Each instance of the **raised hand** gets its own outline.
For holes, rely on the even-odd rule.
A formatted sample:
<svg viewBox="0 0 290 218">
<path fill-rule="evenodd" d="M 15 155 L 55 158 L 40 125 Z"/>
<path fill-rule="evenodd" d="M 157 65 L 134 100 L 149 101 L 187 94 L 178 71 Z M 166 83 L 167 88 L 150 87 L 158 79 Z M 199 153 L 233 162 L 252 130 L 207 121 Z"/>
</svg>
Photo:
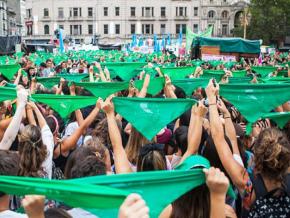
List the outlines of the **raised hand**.
<svg viewBox="0 0 290 218">
<path fill-rule="evenodd" d="M 119 218 L 149 218 L 149 209 L 146 204 L 142 197 L 137 194 L 130 194 L 125 200 L 121 206 L 119 212 Z"/>
</svg>

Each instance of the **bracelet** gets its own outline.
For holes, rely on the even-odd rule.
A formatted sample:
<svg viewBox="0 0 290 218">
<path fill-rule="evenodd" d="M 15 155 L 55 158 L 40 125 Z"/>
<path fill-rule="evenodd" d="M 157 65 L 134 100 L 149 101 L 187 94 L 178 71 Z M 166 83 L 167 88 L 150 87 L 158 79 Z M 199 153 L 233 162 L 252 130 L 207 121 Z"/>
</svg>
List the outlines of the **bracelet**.
<svg viewBox="0 0 290 218">
<path fill-rule="evenodd" d="M 228 117 L 224 117 L 224 119 L 230 119 L 228 118 L 232 119 L 231 118 L 229 115 Z"/>
<path fill-rule="evenodd" d="M 216 106 L 218 104 L 214 103 L 213 104 L 209 104 L 209 106 L 214 106 L 215 105 Z"/>
</svg>

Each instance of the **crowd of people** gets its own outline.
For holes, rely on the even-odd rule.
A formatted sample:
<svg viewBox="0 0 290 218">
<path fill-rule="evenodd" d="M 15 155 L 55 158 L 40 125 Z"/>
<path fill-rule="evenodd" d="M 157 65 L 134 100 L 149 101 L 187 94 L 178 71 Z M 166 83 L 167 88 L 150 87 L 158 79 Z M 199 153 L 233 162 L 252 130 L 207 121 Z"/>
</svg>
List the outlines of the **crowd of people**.
<svg viewBox="0 0 290 218">
<path fill-rule="evenodd" d="M 243 59 L 239 62 L 229 63 L 223 61 L 209 62 L 198 60 L 191 61 L 189 57 L 176 57 L 169 53 L 151 55 L 149 59 L 143 54 L 134 55 L 122 52 L 112 53 L 101 52 L 88 61 L 69 52 L 64 60 L 42 53 L 24 54 L 20 57 L 8 57 L 15 60 L 22 66 L 11 81 L 0 75 L 0 86 L 16 87 L 17 99 L 1 102 L 0 139 L 0 175 L 9 176 L 19 176 L 63 180 L 100 175 L 121 174 L 149 171 L 174 170 L 189 157 L 193 155 L 203 156 L 210 162 L 211 168 L 203 170 L 205 177 L 205 184 L 199 186 L 182 195 L 163 210 L 159 217 L 170 218 L 274 217 L 290 217 L 290 121 L 282 129 L 269 119 L 262 119 L 253 124 L 251 133 L 245 133 L 247 121 L 235 106 L 219 94 L 219 84 L 226 84 L 233 75 L 233 71 L 244 70 L 251 83 L 259 83 L 260 74 L 252 70 L 252 66 L 277 66 L 277 69 L 266 77 L 279 77 L 281 71 L 287 71 L 282 77 L 286 79 L 290 77 L 290 53 L 266 55 L 261 59 Z M 164 66 L 176 67 L 191 66 L 198 62 L 198 66 L 188 78 L 202 78 L 204 70 L 225 70 L 220 82 L 209 78 L 207 88 L 197 88 L 189 97 L 198 101 L 192 108 L 162 128 L 151 141 L 147 138 L 130 123 L 115 111 L 112 99 L 116 96 L 142 98 L 186 98 L 184 91 L 172 83 L 171 78 L 160 70 Z M 145 57 L 144 72 L 142 69 L 132 80 L 143 80 L 143 87 L 139 90 L 132 85 L 126 90 L 116 93 L 104 99 L 97 99 L 95 105 L 76 110 L 66 119 L 60 118 L 59 111 L 55 111 L 47 105 L 31 101 L 30 94 L 47 94 L 81 96 L 91 96 L 88 91 L 63 78 L 51 88 L 46 88 L 39 78 L 44 78 L 67 74 L 75 75 L 88 74 L 88 82 L 117 82 L 123 80 L 117 76 L 113 77 L 109 69 L 102 65 L 107 62 L 127 62 L 129 57 L 131 63 Z M 26 217 L 33 218 L 52 217 L 56 218 L 69 217 L 98 217 L 82 208 L 71 208 L 63 202 L 50 201 L 44 196 L 35 195 L 19 196 L 6 194 L 3 189 L 0 193 L 0 217 Z M 150 209 L 141 194 L 131 193 L 119 208 L 119 218 L 144 218 L 150 216 Z M 165 82 L 163 89 L 156 96 L 148 95 L 147 90 L 151 79 L 164 76 Z M 290 112 L 290 100 L 271 110 L 278 112 Z M 231 184 L 237 197 L 234 199 L 226 193 Z M 154 70 L 154 76 L 147 74 L 145 68 Z M 166 193 L 162 193 L 158 198 L 166 198 Z M 23 206 L 25 214 L 18 212 Z M 43 60 L 39 64 L 37 60 Z"/>
</svg>

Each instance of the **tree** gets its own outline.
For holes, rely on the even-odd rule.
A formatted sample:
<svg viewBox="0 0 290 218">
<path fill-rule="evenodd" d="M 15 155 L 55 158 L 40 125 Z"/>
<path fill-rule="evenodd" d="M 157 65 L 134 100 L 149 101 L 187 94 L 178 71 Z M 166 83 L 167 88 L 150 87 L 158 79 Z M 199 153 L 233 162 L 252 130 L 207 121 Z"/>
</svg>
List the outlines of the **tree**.
<svg viewBox="0 0 290 218">
<path fill-rule="evenodd" d="M 252 0 L 250 5 L 250 9 L 251 19 L 248 28 L 248 39 L 262 39 L 264 44 L 269 44 L 273 43 L 280 46 L 289 32 L 290 26 L 290 0 Z"/>
</svg>

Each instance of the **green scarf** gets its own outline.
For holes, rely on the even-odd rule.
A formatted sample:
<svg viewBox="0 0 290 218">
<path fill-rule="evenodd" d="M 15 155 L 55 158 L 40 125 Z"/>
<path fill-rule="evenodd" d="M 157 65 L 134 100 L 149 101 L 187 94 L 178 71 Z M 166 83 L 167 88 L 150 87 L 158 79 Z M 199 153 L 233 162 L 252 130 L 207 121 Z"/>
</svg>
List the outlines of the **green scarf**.
<svg viewBox="0 0 290 218">
<path fill-rule="evenodd" d="M 66 80 L 72 82 L 81 82 L 82 80 L 83 79 L 89 76 L 88 74 L 58 74 L 58 77 L 64 78 Z"/>
<path fill-rule="evenodd" d="M 276 113 L 267 113 L 262 116 L 263 119 L 268 118 L 274 121 L 278 126 L 278 127 L 282 129 L 288 122 L 289 120 L 290 122 L 290 112 L 282 112 L 278 113 L 278 112 Z"/>
<path fill-rule="evenodd" d="M 96 97 L 100 97 L 104 99 L 111 95 L 112 94 L 128 89 L 129 85 L 128 82 L 84 82 L 82 83 L 75 83 L 76 86 L 80 86 L 89 91 Z"/>
<path fill-rule="evenodd" d="M 222 70 L 203 70 L 203 75 L 200 77 L 210 79 L 212 78 L 216 79 L 217 82 L 219 82 L 225 74 L 226 73 Z"/>
<path fill-rule="evenodd" d="M 249 82 L 253 79 L 249 77 L 229 77 L 229 82 L 230 84 L 245 83 L 251 83 Z"/>
<path fill-rule="evenodd" d="M 206 88 L 209 82 L 209 79 L 205 78 L 196 78 L 192 79 L 187 79 L 179 80 L 175 80 L 171 83 L 174 83 L 172 84 L 184 90 L 187 96 L 191 96 L 194 91 L 199 87 Z"/>
<path fill-rule="evenodd" d="M 147 90 L 147 93 L 152 95 L 154 96 L 160 93 L 160 91 L 164 88 L 164 84 L 165 82 L 164 77 L 158 77 L 160 78 L 155 78 L 150 80 L 149 86 Z M 139 90 L 141 90 L 142 89 L 144 80 L 136 80 L 138 81 L 134 81 L 134 86 Z"/>
<path fill-rule="evenodd" d="M 32 100 L 48 105 L 64 119 L 68 117 L 71 113 L 78 109 L 80 109 L 95 104 L 97 100 L 95 97 L 83 96 L 79 96 L 59 95 L 37 94 L 36 94 L 31 96 Z"/>
<path fill-rule="evenodd" d="M 276 67 L 268 66 L 253 66 L 250 68 L 256 72 L 256 73 L 261 74 L 262 77 L 266 77 L 271 73 L 277 70 L 277 68 Z"/>
<path fill-rule="evenodd" d="M 146 63 L 134 62 L 128 63 L 130 62 L 113 62 L 111 63 L 102 63 L 102 66 L 106 66 L 110 72 L 111 73 L 113 73 L 121 78 L 122 80 L 127 81 L 128 81 L 134 77 L 138 74 L 138 71 L 134 71 L 137 69 L 146 65 Z"/>
<path fill-rule="evenodd" d="M 161 71 L 163 75 L 167 74 L 171 79 L 172 80 L 183 79 L 192 74 L 194 74 L 196 67 L 170 67 L 168 68 L 160 68 Z"/>
<path fill-rule="evenodd" d="M 21 67 L 20 65 L 16 63 L 17 64 L 4 65 L 0 65 L 0 72 L 3 76 L 9 80 L 12 80 L 14 76 Z"/>
<path fill-rule="evenodd" d="M 247 71 L 245 70 L 239 70 L 235 71 L 232 71 L 233 75 L 233 77 L 245 77 L 247 73 Z"/>
<path fill-rule="evenodd" d="M 43 86 L 49 89 L 51 89 L 56 85 L 58 85 L 60 81 L 60 77 L 46 77 L 48 78 L 41 77 L 37 77 L 37 82 L 41 83 Z"/>
<path fill-rule="evenodd" d="M 152 140 L 155 135 L 163 128 L 169 123 L 178 117 L 184 112 L 192 107 L 196 102 L 195 100 L 187 99 L 172 99 L 150 98 L 114 98 L 113 100 L 115 107 L 115 111 L 125 118 L 129 122 L 145 137 L 149 140 Z"/>
<path fill-rule="evenodd" d="M 0 87 L 0 102 L 2 102 L 8 100 L 13 100 L 17 98 L 16 89 L 14 88 Z"/>
<path fill-rule="evenodd" d="M 269 112 L 276 107 L 286 102 L 290 99 L 290 84 L 287 83 L 283 84 L 228 84 L 220 86 L 220 95 L 222 96 L 232 103 L 250 123 L 253 123 L 265 114 Z"/>
</svg>

